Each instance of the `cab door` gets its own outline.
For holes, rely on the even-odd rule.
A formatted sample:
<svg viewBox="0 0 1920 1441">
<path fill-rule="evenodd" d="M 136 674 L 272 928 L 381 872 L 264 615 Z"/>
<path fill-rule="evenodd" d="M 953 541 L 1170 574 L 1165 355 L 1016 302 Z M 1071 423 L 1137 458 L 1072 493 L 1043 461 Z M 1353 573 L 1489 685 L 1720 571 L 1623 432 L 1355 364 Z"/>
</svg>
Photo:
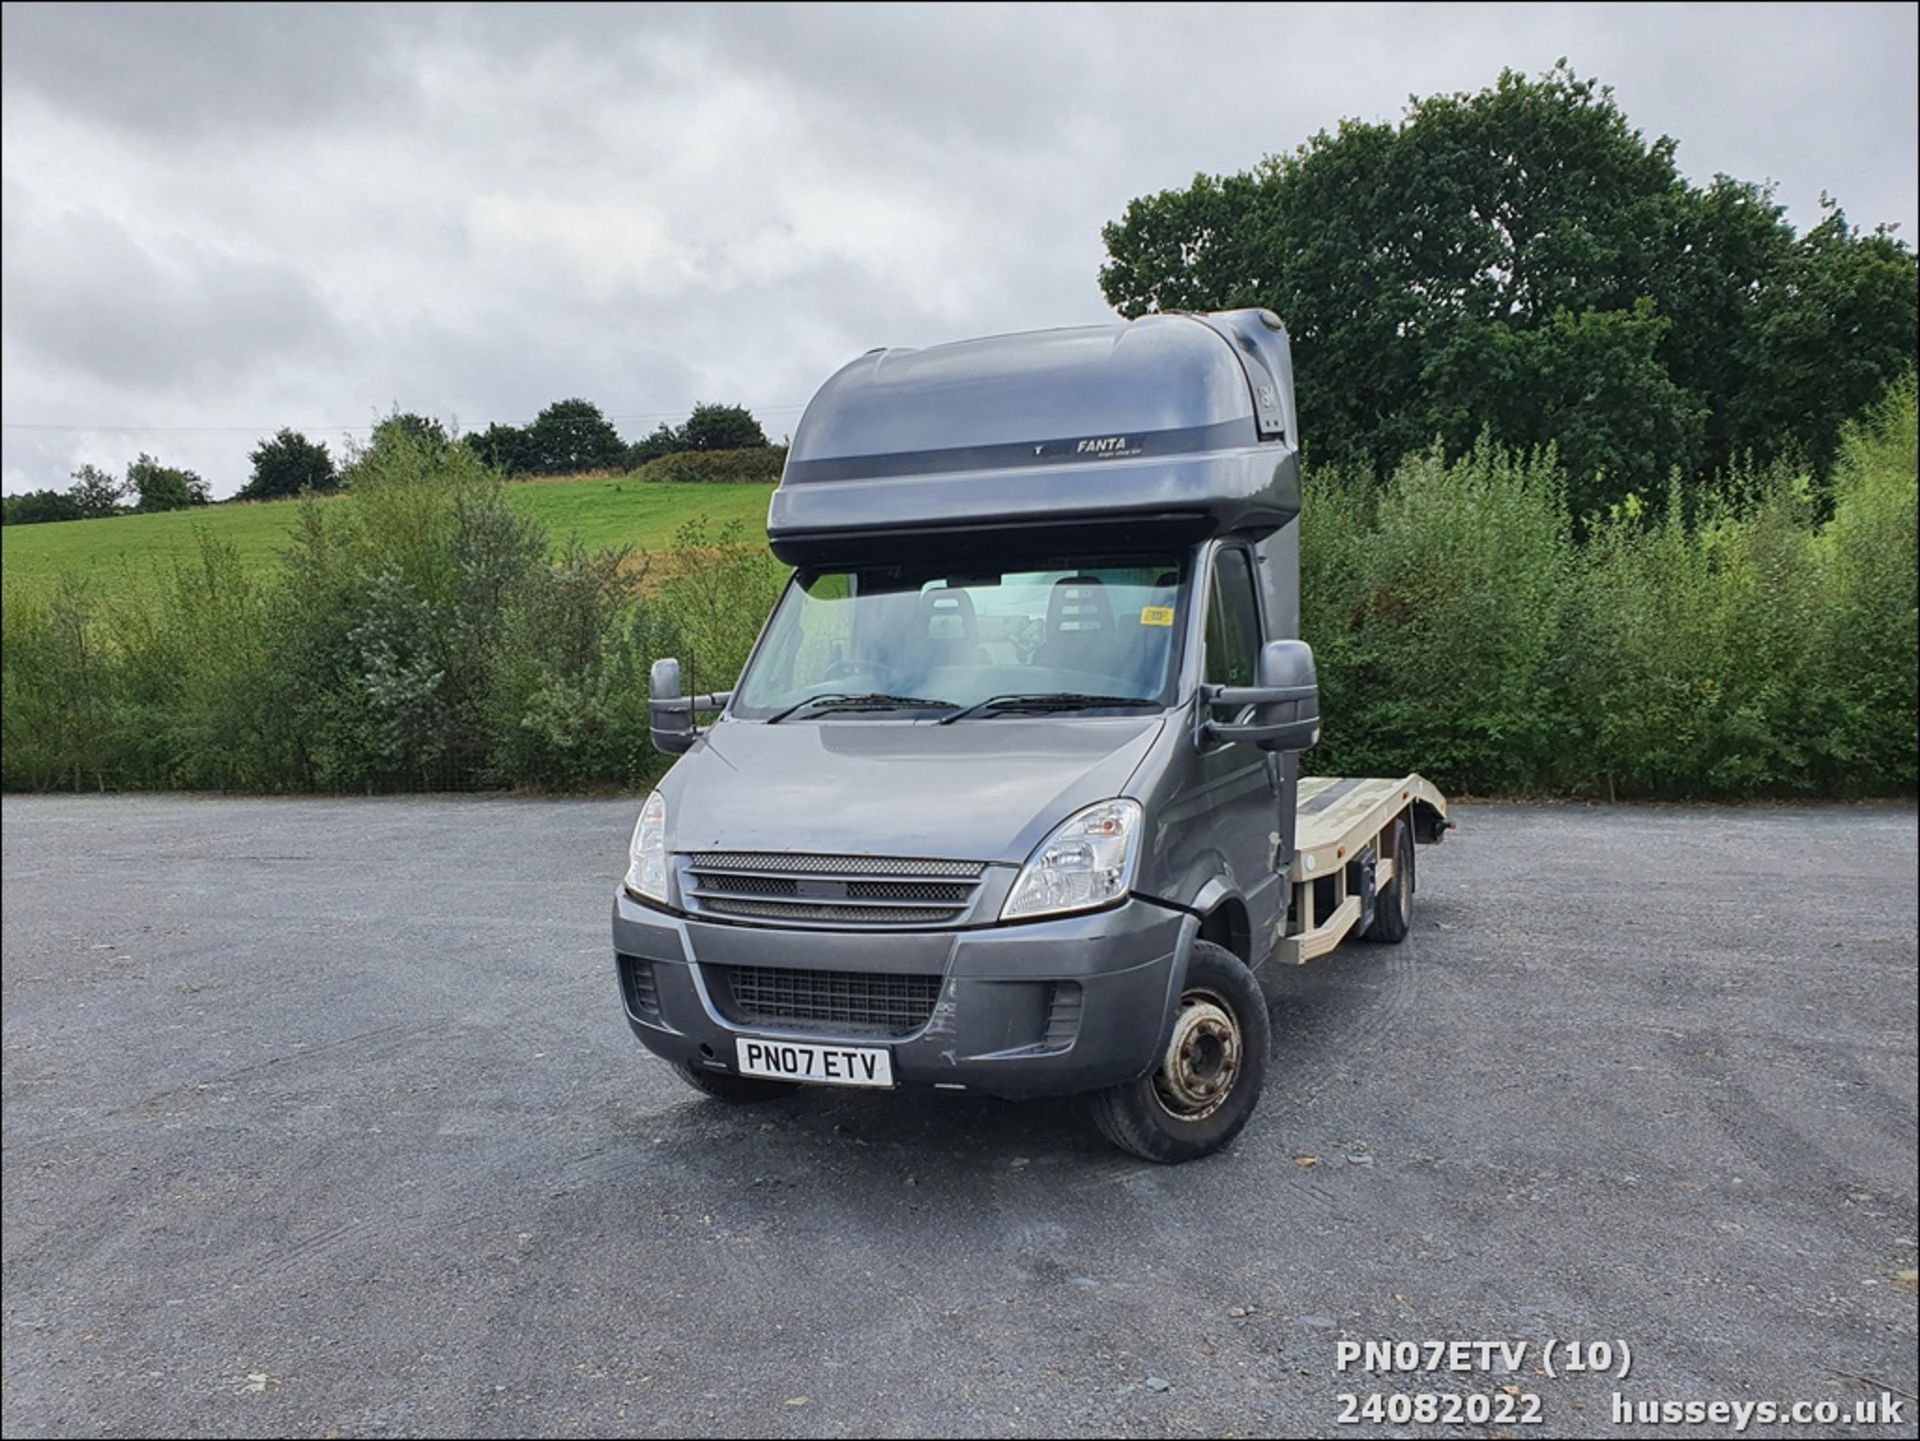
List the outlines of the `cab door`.
<svg viewBox="0 0 1920 1441">
<path fill-rule="evenodd" d="M 1231 883 L 1246 898 L 1253 937 L 1271 936 L 1281 889 L 1273 867 L 1278 838 L 1278 778 L 1273 756 L 1250 743 L 1202 740 L 1199 744 L 1199 788 L 1204 798 L 1197 819 L 1207 833 L 1206 844 L 1223 859 Z M 1204 678 L 1209 685 L 1248 686 L 1256 684 L 1259 655 L 1265 634 L 1254 558 L 1248 546 L 1230 542 L 1216 549 L 1207 577 Z M 1222 710 L 1212 715 L 1223 722 L 1234 718 Z"/>
</svg>

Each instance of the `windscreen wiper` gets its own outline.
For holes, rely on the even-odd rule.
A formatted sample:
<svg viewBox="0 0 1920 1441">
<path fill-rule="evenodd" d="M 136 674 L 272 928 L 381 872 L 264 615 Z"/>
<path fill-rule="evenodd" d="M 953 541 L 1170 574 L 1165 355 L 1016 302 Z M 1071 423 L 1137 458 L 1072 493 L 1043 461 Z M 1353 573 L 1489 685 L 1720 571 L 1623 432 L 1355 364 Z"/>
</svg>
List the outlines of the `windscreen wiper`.
<svg viewBox="0 0 1920 1441">
<path fill-rule="evenodd" d="M 980 714 L 993 711 L 1093 709 L 1097 708 L 1159 706 L 1159 701 L 1150 698 L 1126 697 L 1067 692 L 1013 693 L 995 696 L 958 709 L 940 719 L 938 724 L 948 724 Z"/>
<path fill-rule="evenodd" d="M 840 710 L 915 708 L 941 708 L 954 704 L 945 700 L 875 693 L 828 693 L 805 698 L 768 718 L 766 724 L 774 724 L 807 708 L 819 706 Z"/>
</svg>

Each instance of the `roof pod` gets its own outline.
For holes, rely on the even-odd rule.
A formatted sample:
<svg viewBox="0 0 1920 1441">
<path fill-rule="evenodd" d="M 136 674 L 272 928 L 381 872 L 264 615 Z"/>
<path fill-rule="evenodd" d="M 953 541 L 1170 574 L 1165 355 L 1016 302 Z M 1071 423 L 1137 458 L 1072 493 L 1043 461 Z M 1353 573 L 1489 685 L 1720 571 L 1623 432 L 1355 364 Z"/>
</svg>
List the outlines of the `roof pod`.
<svg viewBox="0 0 1920 1441">
<path fill-rule="evenodd" d="M 1018 333 L 912 350 L 876 350 L 846 365 L 823 385 L 800 420 L 768 517 L 774 552 L 794 564 L 958 531 L 1038 531 L 1103 524 L 1196 536 L 1232 530 L 1266 533 L 1297 515 L 1299 502 L 1290 354 L 1284 328 L 1272 312 L 1251 310 L 1204 315 L 1158 314 L 1119 324 Z"/>
</svg>

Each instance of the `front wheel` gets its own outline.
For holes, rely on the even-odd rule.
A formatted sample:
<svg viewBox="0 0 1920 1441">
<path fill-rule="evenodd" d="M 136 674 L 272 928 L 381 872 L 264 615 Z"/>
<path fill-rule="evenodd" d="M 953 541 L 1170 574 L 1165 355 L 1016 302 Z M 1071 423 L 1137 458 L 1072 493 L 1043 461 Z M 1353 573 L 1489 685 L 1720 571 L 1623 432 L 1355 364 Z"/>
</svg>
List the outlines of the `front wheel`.
<svg viewBox="0 0 1920 1441">
<path fill-rule="evenodd" d="M 1094 1122 L 1111 1143 L 1146 1160 L 1172 1165 L 1207 1155 L 1230 1143 L 1251 1117 L 1261 1091 L 1270 1048 L 1270 1028 L 1265 999 L 1251 971 L 1232 953 L 1211 942 L 1195 941 L 1167 1046 L 1153 1073 L 1096 1095 L 1092 1108 Z"/>
</svg>

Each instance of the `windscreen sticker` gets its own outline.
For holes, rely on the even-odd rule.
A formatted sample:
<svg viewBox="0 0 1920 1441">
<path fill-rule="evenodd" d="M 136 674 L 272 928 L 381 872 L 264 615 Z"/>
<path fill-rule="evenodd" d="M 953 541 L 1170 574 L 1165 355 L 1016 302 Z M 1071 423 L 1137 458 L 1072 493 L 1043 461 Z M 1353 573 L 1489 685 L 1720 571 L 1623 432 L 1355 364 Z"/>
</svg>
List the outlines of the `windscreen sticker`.
<svg viewBox="0 0 1920 1441">
<path fill-rule="evenodd" d="M 1175 611 L 1173 607 L 1147 606 L 1142 608 L 1139 622 L 1144 626 L 1172 627 L 1174 621 Z"/>
</svg>

